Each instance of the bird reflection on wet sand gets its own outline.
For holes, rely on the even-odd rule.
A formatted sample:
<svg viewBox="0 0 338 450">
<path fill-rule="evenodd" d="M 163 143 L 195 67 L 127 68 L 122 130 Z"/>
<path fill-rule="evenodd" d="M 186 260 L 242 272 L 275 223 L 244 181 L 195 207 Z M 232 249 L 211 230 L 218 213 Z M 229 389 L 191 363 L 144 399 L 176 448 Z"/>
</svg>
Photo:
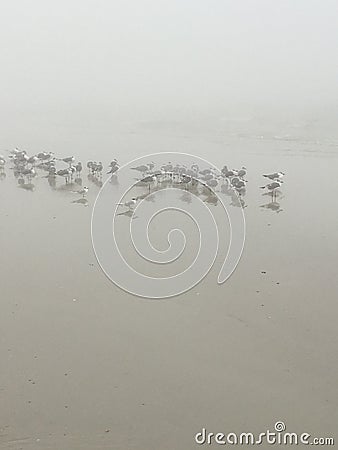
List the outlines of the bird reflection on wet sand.
<svg viewBox="0 0 338 450">
<path fill-rule="evenodd" d="M 279 213 L 283 211 L 283 209 L 281 207 L 280 203 L 279 203 L 275 201 L 271 201 L 270 203 L 264 204 L 260 206 L 261 208 L 268 209 L 274 212 Z"/>
<path fill-rule="evenodd" d="M 183 193 L 180 198 L 181 201 L 189 204 L 192 203 L 192 196 L 190 192 L 183 192 Z"/>
<path fill-rule="evenodd" d="M 231 202 L 230 203 L 231 206 L 244 208 L 247 207 L 247 206 L 243 197 L 246 193 L 246 192 L 245 188 L 239 192 L 231 187 L 227 184 L 225 184 L 221 186 L 221 192 L 226 195 L 230 197 Z"/>
<path fill-rule="evenodd" d="M 50 175 L 46 176 L 49 186 L 54 190 L 56 189 L 56 177 L 54 176 L 48 176 Z"/>
<path fill-rule="evenodd" d="M 212 192 L 207 195 L 207 196 L 203 201 L 206 203 L 211 204 L 216 206 L 218 204 L 218 200 L 219 200 L 217 196 Z"/>
<path fill-rule="evenodd" d="M 102 179 L 97 178 L 95 175 L 91 174 L 88 175 L 88 180 L 90 181 L 98 187 L 101 188 L 103 186 L 103 182 Z"/>
<path fill-rule="evenodd" d="M 26 183 L 25 182 L 23 183 L 19 183 L 18 186 L 19 188 L 29 191 L 33 191 L 35 189 L 35 185 L 32 183 L 28 183 L 30 182 Z"/>
<path fill-rule="evenodd" d="M 132 220 L 136 219 L 139 217 L 135 215 L 133 210 L 131 209 L 120 213 L 117 213 L 116 216 L 123 216 L 128 217 Z"/>
<path fill-rule="evenodd" d="M 112 175 L 109 181 L 112 185 L 117 185 L 119 184 L 118 180 L 118 176 L 114 174 L 115 175 Z"/>
<path fill-rule="evenodd" d="M 56 187 L 57 192 L 58 191 L 65 192 L 73 192 L 77 186 L 72 182 L 72 183 L 63 184 Z"/>
<path fill-rule="evenodd" d="M 76 204 L 80 204 L 84 206 L 88 206 L 88 200 L 85 198 L 79 198 L 81 199 L 74 200 L 70 203 Z"/>
</svg>

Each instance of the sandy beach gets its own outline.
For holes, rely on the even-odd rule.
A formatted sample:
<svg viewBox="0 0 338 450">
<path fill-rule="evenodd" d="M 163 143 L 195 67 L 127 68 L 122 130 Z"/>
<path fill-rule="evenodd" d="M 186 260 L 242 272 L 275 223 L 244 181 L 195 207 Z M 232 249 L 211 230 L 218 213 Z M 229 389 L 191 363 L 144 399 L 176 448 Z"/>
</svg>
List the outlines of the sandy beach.
<svg viewBox="0 0 338 450">
<path fill-rule="evenodd" d="M 226 284 L 218 285 L 216 281 L 221 262 L 220 257 L 206 278 L 192 290 L 175 298 L 163 300 L 140 299 L 124 292 L 108 280 L 96 261 L 91 242 L 90 227 L 92 206 L 100 188 L 83 173 L 82 185 L 89 185 L 88 206 L 73 201 L 79 198 L 61 180 L 51 187 L 40 171 L 34 181 L 34 191 L 20 188 L 8 164 L 0 184 L 1 222 L 1 279 L 0 352 L 2 364 L 0 375 L 0 447 L 4 449 L 88 449 L 183 450 L 197 448 L 194 436 L 204 428 L 211 432 L 259 433 L 272 428 L 277 420 L 283 421 L 290 432 L 307 432 L 313 436 L 335 436 L 337 420 L 337 291 L 337 214 L 335 194 L 337 190 L 337 142 L 298 136 L 296 140 L 254 135 L 240 136 L 225 131 L 198 133 L 188 129 L 184 134 L 165 126 L 157 130 L 140 125 L 114 135 L 129 151 L 103 151 L 101 157 L 106 165 L 114 155 L 123 162 L 138 156 L 147 148 L 148 152 L 173 149 L 206 157 L 217 165 L 228 163 L 233 167 L 246 166 L 248 183 L 245 213 L 247 229 L 244 253 L 236 270 Z M 277 199 L 279 206 L 271 207 L 271 196 L 264 195 L 258 187 L 265 183 L 261 173 L 284 169 L 286 182 Z M 84 161 L 91 156 L 89 147 L 76 156 Z M 159 226 L 153 233 L 155 240 L 161 231 Z"/>
</svg>

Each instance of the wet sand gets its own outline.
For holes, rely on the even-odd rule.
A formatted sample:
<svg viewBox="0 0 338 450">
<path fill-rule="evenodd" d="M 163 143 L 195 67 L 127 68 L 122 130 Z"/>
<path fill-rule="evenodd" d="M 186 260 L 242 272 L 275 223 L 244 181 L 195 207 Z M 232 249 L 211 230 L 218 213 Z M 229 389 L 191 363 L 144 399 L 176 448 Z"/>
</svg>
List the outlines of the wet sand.
<svg viewBox="0 0 338 450">
<path fill-rule="evenodd" d="M 278 420 L 284 421 L 289 432 L 307 432 L 314 436 L 336 436 L 338 416 L 337 381 L 338 377 L 337 298 L 337 247 L 338 237 L 336 197 L 338 182 L 336 174 L 338 151 L 336 143 L 326 141 L 275 139 L 161 131 L 142 129 L 114 136 L 114 146 L 95 150 L 90 139 L 87 147 L 77 153 L 71 150 L 74 142 L 65 143 L 65 154 L 73 153 L 84 162 L 91 158 L 101 159 L 106 164 L 115 156 L 122 162 L 146 153 L 173 150 L 195 153 L 219 165 L 227 163 L 232 167 L 247 166 L 248 184 L 245 209 L 247 232 L 244 254 L 234 274 L 224 285 L 218 286 L 216 281 L 221 262 L 220 257 L 206 278 L 192 290 L 176 298 L 156 301 L 136 298 L 120 290 L 107 279 L 97 264 L 91 245 L 90 228 L 91 210 L 99 188 L 83 174 L 83 185 L 89 185 L 88 207 L 72 202 L 79 197 L 63 188 L 60 180 L 55 190 L 38 173 L 33 191 L 19 188 L 8 166 L 0 187 L 1 282 L 0 351 L 2 366 L 0 373 L 0 449 L 61 449 L 182 450 L 198 448 L 193 438 L 203 427 L 212 432 L 265 432 Z M 258 187 L 266 183 L 260 174 L 283 169 L 287 174 L 276 208 Z M 39 143 L 33 140 L 26 145 L 36 148 Z"/>
</svg>

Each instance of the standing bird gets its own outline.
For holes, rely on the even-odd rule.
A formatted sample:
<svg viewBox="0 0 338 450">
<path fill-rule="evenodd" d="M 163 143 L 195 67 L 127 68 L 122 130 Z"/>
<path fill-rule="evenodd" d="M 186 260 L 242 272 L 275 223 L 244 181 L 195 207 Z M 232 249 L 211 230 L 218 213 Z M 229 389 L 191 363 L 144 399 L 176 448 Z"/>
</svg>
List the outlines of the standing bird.
<svg viewBox="0 0 338 450">
<path fill-rule="evenodd" d="M 283 172 L 273 172 L 275 173 L 267 174 L 263 174 L 263 177 L 265 177 L 269 179 L 274 181 L 275 180 L 280 180 L 284 175 L 285 177 L 285 173 Z"/>
<path fill-rule="evenodd" d="M 0 156 L 0 170 L 3 170 L 5 166 L 6 162 L 4 157 L 2 156 Z"/>
<path fill-rule="evenodd" d="M 19 175 L 24 176 L 25 176 L 29 179 L 30 179 L 36 176 L 36 173 L 34 168 L 27 169 L 25 168 L 20 170 L 19 171 Z"/>
<path fill-rule="evenodd" d="M 92 161 L 88 161 L 87 164 L 88 171 L 91 172 L 92 170 L 92 166 L 93 168 L 94 162 Z"/>
<path fill-rule="evenodd" d="M 148 165 L 139 165 L 141 166 L 133 167 L 130 169 L 133 170 L 140 172 L 142 175 L 143 177 L 149 170 L 149 169 Z"/>
<path fill-rule="evenodd" d="M 223 177 L 229 182 L 231 178 L 238 175 L 238 172 L 235 170 L 229 170 L 227 166 L 225 164 L 221 171 Z"/>
<path fill-rule="evenodd" d="M 74 156 L 69 156 L 71 157 L 60 158 L 62 159 L 58 158 L 59 161 L 62 161 L 66 163 L 67 165 L 68 163 L 70 167 L 75 160 Z"/>
<path fill-rule="evenodd" d="M 118 162 L 116 158 L 114 158 L 109 165 L 109 167 L 112 167 L 118 165 Z"/>
<path fill-rule="evenodd" d="M 242 179 L 238 177 L 234 177 L 231 181 L 231 186 L 237 191 L 239 195 L 245 195 L 246 189 L 245 191 L 247 181 Z"/>
<path fill-rule="evenodd" d="M 62 169 L 58 171 L 57 170 L 56 175 L 66 178 L 65 179 L 66 184 L 67 184 L 69 180 L 72 173 L 70 169 Z"/>
<path fill-rule="evenodd" d="M 103 166 L 102 162 L 99 162 L 96 166 L 95 170 L 97 175 L 100 177 L 102 176 Z"/>
<path fill-rule="evenodd" d="M 75 167 L 76 171 L 76 175 L 79 176 L 81 175 L 82 170 L 83 166 L 82 168 L 82 163 L 80 162 L 78 162 Z"/>
<path fill-rule="evenodd" d="M 124 203 L 118 203 L 118 205 L 128 207 L 129 210 L 132 210 L 134 206 L 135 206 L 137 202 L 137 198 L 133 197 L 131 200 Z"/>
<path fill-rule="evenodd" d="M 48 173 L 47 177 L 53 177 L 55 178 L 57 172 L 55 167 L 53 166 L 52 166 L 48 169 Z"/>
<path fill-rule="evenodd" d="M 119 167 L 118 164 L 113 165 L 115 166 L 110 166 L 110 170 L 106 173 L 109 174 L 113 175 L 118 171 Z"/>
<path fill-rule="evenodd" d="M 206 181 L 206 185 L 211 188 L 216 188 L 218 185 L 218 180 L 214 178 L 213 178 L 211 179 L 210 179 Z"/>
<path fill-rule="evenodd" d="M 86 186 L 84 186 L 81 190 L 75 191 L 72 192 L 82 195 L 82 198 L 84 198 L 88 192 L 89 190 L 90 189 Z"/>
<path fill-rule="evenodd" d="M 213 172 L 212 171 L 211 169 L 205 169 L 201 171 L 199 171 L 199 175 L 200 174 L 203 176 L 209 175 Z"/>
<path fill-rule="evenodd" d="M 184 174 L 183 174 L 180 179 L 180 184 L 183 184 L 184 185 L 186 190 L 190 189 L 188 187 L 189 185 L 192 181 L 192 177 L 188 175 Z"/>
<path fill-rule="evenodd" d="M 53 154 L 53 152 L 40 152 L 39 154 L 38 152 L 37 158 L 43 161 L 46 161 L 52 158 Z"/>
<path fill-rule="evenodd" d="M 237 172 L 237 176 L 241 178 L 244 178 L 247 172 L 245 167 L 244 166 L 239 170 Z"/>
<path fill-rule="evenodd" d="M 29 157 L 27 161 L 27 163 L 32 165 L 33 166 L 37 165 L 36 164 L 39 160 L 39 158 L 38 157 L 34 155 L 34 156 Z"/>
<path fill-rule="evenodd" d="M 156 177 L 152 175 L 151 176 L 147 176 L 140 180 L 141 184 L 142 183 L 148 184 L 149 189 L 149 193 L 151 189 L 150 186 L 151 188 L 151 183 L 156 181 Z"/>
<path fill-rule="evenodd" d="M 268 189 L 268 191 L 270 191 L 272 195 L 272 199 L 275 195 L 276 197 L 276 189 L 280 188 L 283 182 L 284 181 L 281 180 L 277 181 L 273 181 L 273 182 L 268 184 L 265 186 L 261 186 L 261 189 Z"/>
</svg>

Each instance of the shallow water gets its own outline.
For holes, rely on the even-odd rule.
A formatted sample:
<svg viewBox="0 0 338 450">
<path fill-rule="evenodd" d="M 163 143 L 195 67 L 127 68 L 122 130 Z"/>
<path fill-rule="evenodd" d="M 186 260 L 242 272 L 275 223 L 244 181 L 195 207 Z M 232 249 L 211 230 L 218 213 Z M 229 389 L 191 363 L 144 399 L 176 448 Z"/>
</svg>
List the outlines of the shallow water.
<svg viewBox="0 0 338 450">
<path fill-rule="evenodd" d="M 101 145 L 95 146 L 95 133 L 80 139 L 81 145 L 77 146 L 77 134 L 60 133 L 49 149 L 65 155 L 72 153 L 84 162 L 92 158 L 101 159 L 106 164 L 115 156 L 122 163 L 148 153 L 175 150 L 199 155 L 218 165 L 227 163 L 232 167 L 246 166 L 248 170 L 245 214 L 247 230 L 244 254 L 233 276 L 223 286 L 216 283 L 222 255 L 218 257 L 212 270 L 202 282 L 186 294 L 167 300 L 145 300 L 126 294 L 107 279 L 96 261 L 91 245 L 90 224 L 92 207 L 100 188 L 83 173 L 82 184 L 90 187 L 87 205 L 74 193 L 59 180 L 51 187 L 40 171 L 32 186 L 19 187 L 9 167 L 0 183 L 1 286 L 0 349 L 2 368 L 0 375 L 0 447 L 6 449 L 179 449 L 195 449 L 194 436 L 204 427 L 213 432 L 264 432 L 282 419 L 290 432 L 307 432 L 314 436 L 335 436 L 337 420 L 336 380 L 338 375 L 336 322 L 338 215 L 336 206 L 338 146 L 334 138 L 301 136 L 294 139 L 274 131 L 264 136 L 258 131 L 243 133 L 151 126 L 126 126 L 110 135 L 107 130 Z M 283 169 L 287 174 L 276 205 L 258 187 L 266 183 L 261 173 Z M 26 134 L 28 148 L 40 148 L 41 143 Z M 160 227 L 153 235 L 163 245 Z M 121 217 L 128 225 L 129 217 Z"/>
</svg>

